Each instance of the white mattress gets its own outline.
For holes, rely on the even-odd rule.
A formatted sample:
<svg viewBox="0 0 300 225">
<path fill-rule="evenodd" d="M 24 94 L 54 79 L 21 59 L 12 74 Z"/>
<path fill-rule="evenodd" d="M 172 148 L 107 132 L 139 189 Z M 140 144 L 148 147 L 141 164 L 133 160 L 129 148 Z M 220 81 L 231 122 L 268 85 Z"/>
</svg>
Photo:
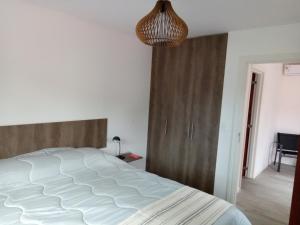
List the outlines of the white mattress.
<svg viewBox="0 0 300 225">
<path fill-rule="evenodd" d="M 138 210 L 168 195 L 182 187 L 180 184 L 134 168 L 122 161 L 99 150 L 86 148 L 78 149 L 60 148 L 62 149 L 47 149 L 5 160 L 0 160 L 0 225 L 18 225 L 22 224 L 39 225 L 115 225 L 132 215 Z M 241 212 L 233 207 L 217 221 L 216 225 L 246 225 L 250 224 Z"/>
</svg>

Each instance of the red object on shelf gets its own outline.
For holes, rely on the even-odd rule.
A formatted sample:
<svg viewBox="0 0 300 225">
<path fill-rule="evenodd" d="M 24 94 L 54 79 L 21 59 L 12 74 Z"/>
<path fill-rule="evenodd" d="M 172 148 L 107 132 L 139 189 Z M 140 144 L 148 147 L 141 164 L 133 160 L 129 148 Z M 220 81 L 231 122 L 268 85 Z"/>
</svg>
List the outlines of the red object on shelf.
<svg viewBox="0 0 300 225">
<path fill-rule="evenodd" d="M 132 153 L 131 152 L 128 156 L 129 158 L 136 159 L 141 159 L 142 157 L 136 154 Z"/>
</svg>

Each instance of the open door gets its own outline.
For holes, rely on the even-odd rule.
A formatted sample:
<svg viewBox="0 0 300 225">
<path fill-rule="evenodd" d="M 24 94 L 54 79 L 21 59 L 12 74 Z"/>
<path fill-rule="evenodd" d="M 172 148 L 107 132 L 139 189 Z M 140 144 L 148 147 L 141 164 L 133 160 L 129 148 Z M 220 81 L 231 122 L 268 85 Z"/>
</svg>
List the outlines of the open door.
<svg viewBox="0 0 300 225">
<path fill-rule="evenodd" d="M 250 143 L 251 133 L 253 126 L 253 110 L 255 101 L 257 81 L 258 77 L 258 74 L 254 72 L 252 74 L 252 80 L 251 85 L 249 102 L 248 113 L 246 130 L 246 134 L 244 151 L 243 168 L 242 174 L 244 178 L 245 175 L 246 177 L 246 173 L 248 169 L 248 163 L 249 149 Z"/>
</svg>

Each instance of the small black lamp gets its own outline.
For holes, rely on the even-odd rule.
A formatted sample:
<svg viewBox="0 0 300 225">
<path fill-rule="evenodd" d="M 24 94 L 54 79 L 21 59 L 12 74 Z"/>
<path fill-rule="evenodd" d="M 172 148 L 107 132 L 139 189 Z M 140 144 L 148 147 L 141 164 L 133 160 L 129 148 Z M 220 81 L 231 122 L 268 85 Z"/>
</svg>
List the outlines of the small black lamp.
<svg viewBox="0 0 300 225">
<path fill-rule="evenodd" d="M 118 143 L 119 145 L 119 149 L 117 157 L 120 159 L 122 159 L 122 160 L 126 158 L 122 155 L 121 154 L 121 141 L 120 137 L 116 136 L 115 137 L 114 136 L 112 140 L 114 143 Z"/>
</svg>

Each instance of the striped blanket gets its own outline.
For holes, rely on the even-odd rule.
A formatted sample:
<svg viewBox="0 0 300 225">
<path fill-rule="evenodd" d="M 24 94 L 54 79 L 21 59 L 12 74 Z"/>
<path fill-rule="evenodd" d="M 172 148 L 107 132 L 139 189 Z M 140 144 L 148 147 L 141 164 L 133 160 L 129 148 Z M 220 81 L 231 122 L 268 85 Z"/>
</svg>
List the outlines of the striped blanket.
<svg viewBox="0 0 300 225">
<path fill-rule="evenodd" d="M 136 213 L 124 221 L 118 225 L 211 225 L 215 223 L 232 205 L 222 200 L 192 188 L 185 186 L 177 191 L 162 199 L 140 210 Z"/>
</svg>

